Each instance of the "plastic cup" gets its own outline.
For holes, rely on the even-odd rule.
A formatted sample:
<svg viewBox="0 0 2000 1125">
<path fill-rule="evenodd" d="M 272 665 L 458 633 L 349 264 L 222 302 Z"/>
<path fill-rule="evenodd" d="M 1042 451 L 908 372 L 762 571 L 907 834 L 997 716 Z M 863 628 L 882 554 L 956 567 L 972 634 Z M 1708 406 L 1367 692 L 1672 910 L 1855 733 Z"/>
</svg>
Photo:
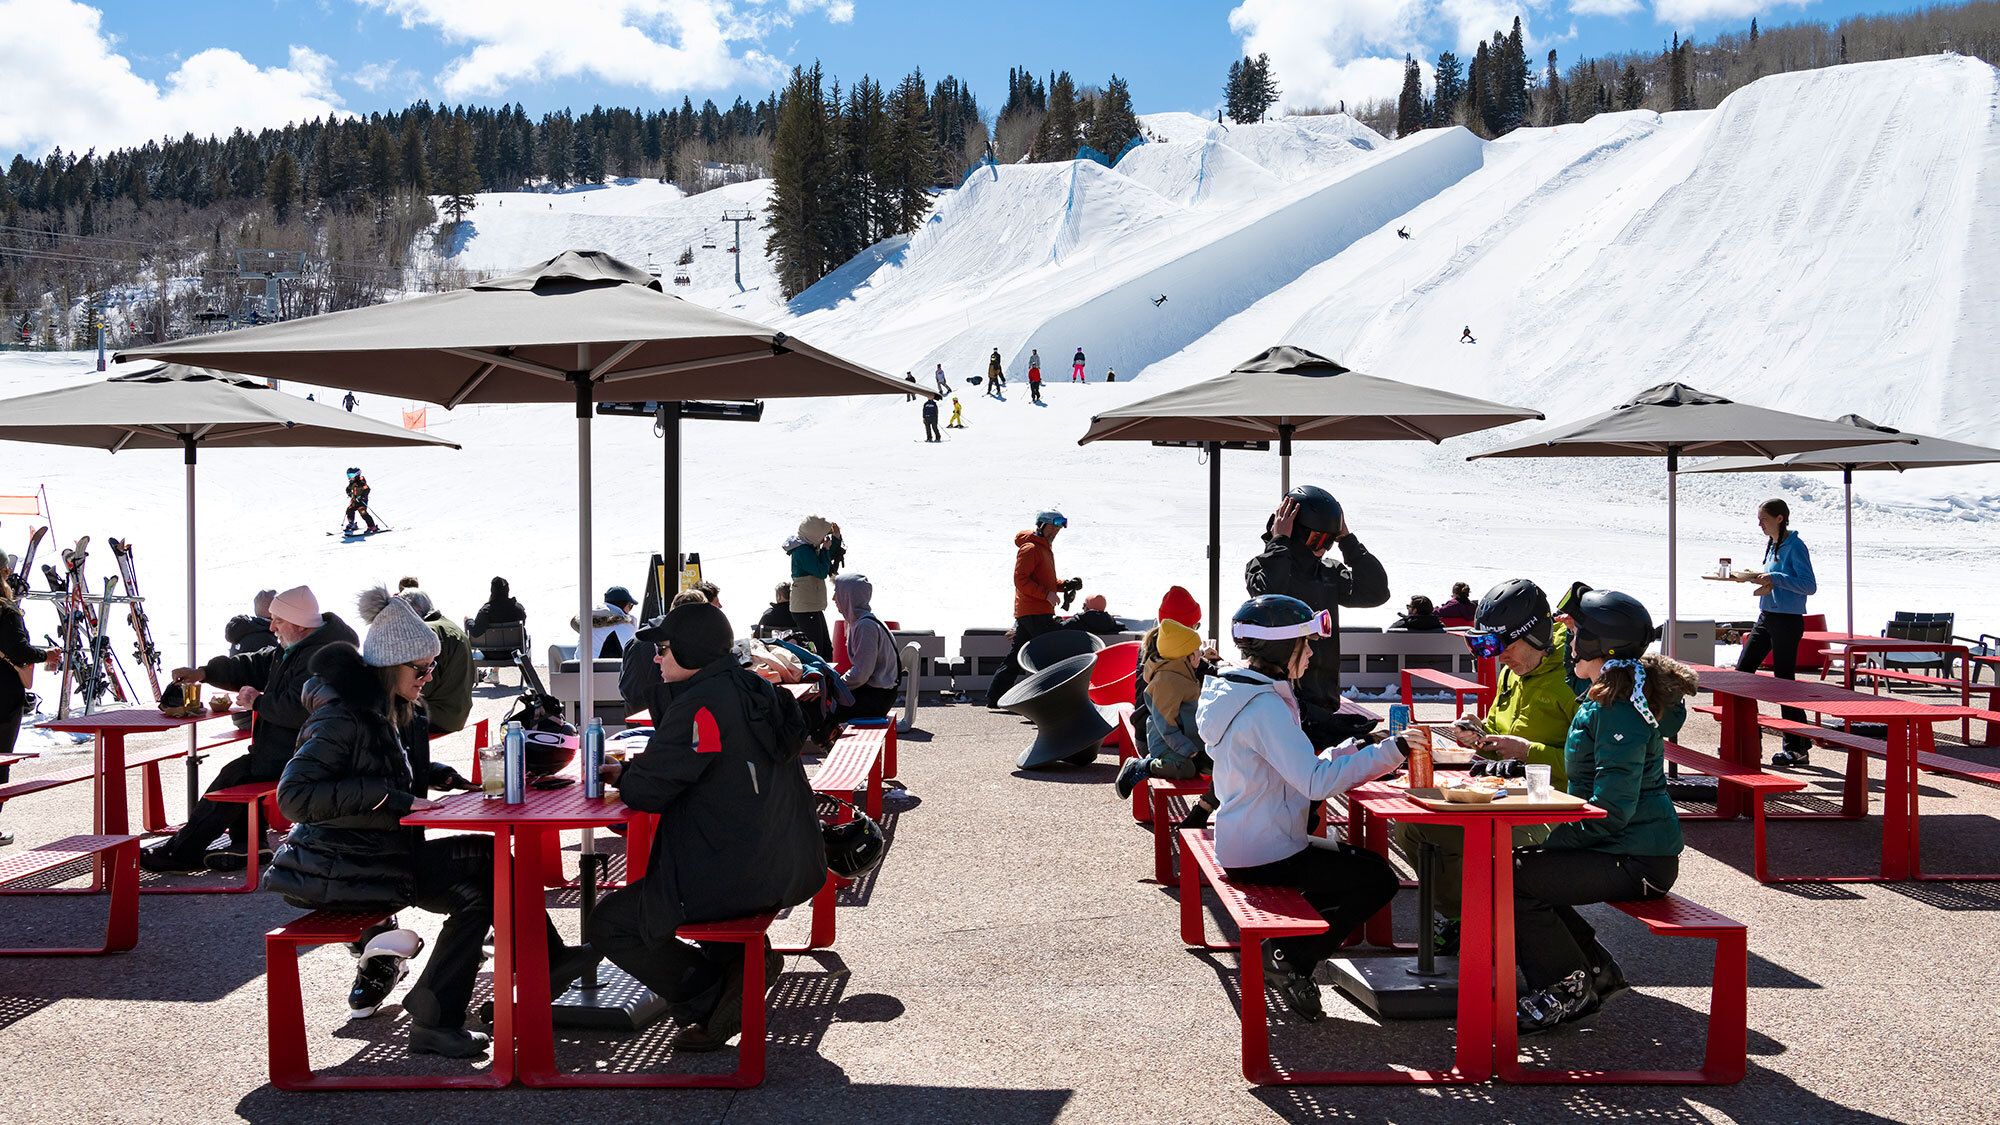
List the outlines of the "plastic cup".
<svg viewBox="0 0 2000 1125">
<path fill-rule="evenodd" d="M 1545 764 L 1528 764 L 1525 769 L 1529 800 L 1536 802 L 1546 802 L 1552 798 L 1552 766 Z"/>
<path fill-rule="evenodd" d="M 495 745 L 479 749 L 478 753 L 481 776 L 481 785 L 485 798 L 489 800 L 498 799 L 504 795 L 505 779 L 504 746 Z"/>
</svg>

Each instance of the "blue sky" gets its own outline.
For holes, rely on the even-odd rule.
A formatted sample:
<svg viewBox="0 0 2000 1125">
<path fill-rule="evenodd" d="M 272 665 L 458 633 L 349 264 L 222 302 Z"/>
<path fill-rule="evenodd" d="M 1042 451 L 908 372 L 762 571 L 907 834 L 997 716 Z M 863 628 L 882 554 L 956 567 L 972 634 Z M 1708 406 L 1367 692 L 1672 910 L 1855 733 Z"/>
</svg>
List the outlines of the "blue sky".
<svg viewBox="0 0 2000 1125">
<path fill-rule="evenodd" d="M 1699 37 L 1746 28 L 1753 14 L 1767 25 L 1919 6 L 1912 0 L 1286 0 L 1103 2 L 1011 0 L 993 6 L 889 0 L 171 0 L 0 0 L 0 73 L 10 76 L 0 106 L 0 154 L 131 144 L 151 136 L 263 126 L 320 114 L 396 108 L 412 100 L 521 103 L 530 113 L 602 103 L 650 106 L 762 96 L 792 64 L 819 59 L 832 75 L 894 77 L 920 64 L 932 80 L 953 73 L 968 81 L 990 112 L 1003 100 L 1009 66 L 1069 70 L 1084 82 L 1116 73 L 1128 79 L 1141 112 L 1213 110 L 1227 65 L 1245 53 L 1270 52 L 1289 105 L 1317 105 L 1395 92 L 1405 50 L 1426 58 L 1471 44 L 1522 15 L 1537 61 L 1553 46 L 1565 62 L 1610 51 L 1656 48 L 1676 30 Z"/>
</svg>

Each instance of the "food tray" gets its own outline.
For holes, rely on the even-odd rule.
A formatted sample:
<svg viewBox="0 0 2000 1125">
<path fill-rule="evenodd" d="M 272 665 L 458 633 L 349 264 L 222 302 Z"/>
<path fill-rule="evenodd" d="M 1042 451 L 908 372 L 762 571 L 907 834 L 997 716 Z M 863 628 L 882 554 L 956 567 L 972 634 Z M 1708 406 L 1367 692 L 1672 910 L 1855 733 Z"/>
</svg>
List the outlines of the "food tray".
<svg viewBox="0 0 2000 1125">
<path fill-rule="evenodd" d="M 1492 801 L 1485 803 L 1457 803 L 1446 800 L 1440 788 L 1411 788 L 1406 791 L 1409 798 L 1433 810 L 1457 813 L 1494 811 L 1507 812 L 1530 810 L 1572 811 L 1582 808 L 1587 804 L 1585 799 L 1560 791 L 1552 792 L 1549 801 L 1535 802 L 1528 800 L 1525 787 L 1515 788 L 1510 787 Z"/>
</svg>

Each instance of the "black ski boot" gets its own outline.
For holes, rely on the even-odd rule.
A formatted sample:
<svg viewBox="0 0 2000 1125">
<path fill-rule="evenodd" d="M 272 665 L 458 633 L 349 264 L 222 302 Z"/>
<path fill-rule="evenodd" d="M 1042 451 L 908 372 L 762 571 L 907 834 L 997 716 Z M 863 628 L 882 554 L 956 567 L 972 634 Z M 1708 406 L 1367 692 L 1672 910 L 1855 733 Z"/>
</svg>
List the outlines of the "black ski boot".
<svg viewBox="0 0 2000 1125">
<path fill-rule="evenodd" d="M 1303 1023 L 1317 1022 L 1324 1014 L 1319 987 L 1314 981 L 1311 967 L 1300 973 L 1275 946 L 1267 943 L 1264 955 L 1264 965 L 1267 986 L 1276 990 L 1290 1012 Z"/>
<path fill-rule="evenodd" d="M 1587 1015 L 1601 1004 L 1591 984 L 1590 973 L 1579 968 L 1546 988 L 1538 990 L 1520 998 L 1517 1005 L 1517 1024 L 1519 1032 L 1525 1035 L 1542 1033 Z"/>
</svg>

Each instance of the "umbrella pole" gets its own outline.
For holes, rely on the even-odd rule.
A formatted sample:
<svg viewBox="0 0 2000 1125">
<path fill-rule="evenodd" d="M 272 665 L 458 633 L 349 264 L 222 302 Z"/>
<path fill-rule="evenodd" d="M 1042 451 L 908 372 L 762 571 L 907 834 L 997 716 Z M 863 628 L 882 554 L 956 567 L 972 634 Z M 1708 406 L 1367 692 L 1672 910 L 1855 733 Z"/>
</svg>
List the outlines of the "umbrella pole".
<svg viewBox="0 0 2000 1125">
<path fill-rule="evenodd" d="M 198 668 L 196 632 L 197 613 L 196 608 L 196 446 L 193 434 L 181 434 L 184 450 L 186 522 L 186 623 L 187 667 Z M 187 815 L 192 819 L 201 796 L 199 771 L 201 758 L 197 751 L 198 740 L 195 723 L 187 726 L 188 751 L 185 764 Z M 254 847 L 260 841 L 252 841 Z"/>
<path fill-rule="evenodd" d="M 1221 469 L 1220 461 L 1221 442 L 1209 442 L 1206 446 L 1209 458 L 1209 533 L 1208 556 L 1209 631 L 1211 641 L 1217 640 L 1220 615 L 1220 582 L 1219 559 Z"/>
<path fill-rule="evenodd" d="M 1677 614 L 1677 495 L 1678 447 L 1670 447 L 1667 460 L 1669 505 L 1668 522 L 1667 629 L 1663 651 L 1670 657 L 1676 656 L 1678 639 Z"/>
<path fill-rule="evenodd" d="M 1852 503 L 1852 466 L 1843 466 L 1844 502 L 1846 593 L 1846 631 L 1852 636 L 1855 630 L 1854 591 L 1855 586 L 1853 556 Z"/>
<path fill-rule="evenodd" d="M 681 415 L 679 402 L 663 403 L 659 416 L 659 423 L 664 441 L 664 513 L 663 558 L 673 580 L 671 588 L 663 583 L 661 589 L 662 611 L 678 592 L 681 569 L 680 553 L 681 463 Z"/>
<path fill-rule="evenodd" d="M 1290 424 L 1280 424 L 1278 428 L 1279 432 L 1279 449 L 1281 461 L 1281 497 L 1290 494 L 1290 461 L 1292 454 L 1292 437 L 1296 427 Z"/>
<path fill-rule="evenodd" d="M 579 506 L 578 517 L 579 553 L 579 634 L 578 657 L 579 679 L 579 736 L 587 735 L 594 713 L 595 696 L 593 678 L 596 649 L 592 624 L 592 599 L 589 594 L 592 569 L 592 386 L 587 343 L 578 346 L 577 371 L 572 377 L 577 393 Z M 585 827 L 582 833 L 580 865 L 588 873 L 594 864 L 594 830 Z M 594 968 L 586 976 L 586 988 L 597 985 Z"/>
</svg>

